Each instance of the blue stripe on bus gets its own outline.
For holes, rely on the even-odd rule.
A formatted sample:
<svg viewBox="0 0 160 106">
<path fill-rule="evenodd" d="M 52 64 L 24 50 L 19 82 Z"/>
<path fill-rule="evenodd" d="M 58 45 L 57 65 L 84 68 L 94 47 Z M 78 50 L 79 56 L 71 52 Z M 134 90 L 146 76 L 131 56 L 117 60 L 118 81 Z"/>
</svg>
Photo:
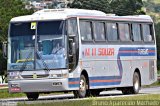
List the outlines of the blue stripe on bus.
<svg viewBox="0 0 160 106">
<path fill-rule="evenodd" d="M 155 53 L 142 54 L 134 53 L 121 53 L 118 55 L 123 56 L 155 56 Z"/>
<path fill-rule="evenodd" d="M 132 47 L 134 48 L 126 47 L 123 47 L 119 48 L 118 56 L 117 57 L 117 61 L 118 67 L 120 74 L 119 76 L 103 76 L 89 77 L 90 82 L 90 86 L 98 86 L 113 85 L 119 85 L 121 82 L 123 71 L 122 63 L 120 57 L 129 56 L 154 56 L 156 55 L 155 50 L 155 48 L 151 47 Z M 77 82 L 78 80 L 79 82 L 80 78 L 69 78 L 69 82 L 74 82 L 70 84 L 69 83 L 69 87 L 79 87 L 79 83 L 78 85 Z M 138 53 L 138 49 L 148 49 L 148 53 L 146 54 L 140 54 Z M 111 80 L 111 82 L 99 82 L 101 81 L 97 82 L 92 82 L 92 80 Z M 120 81 L 117 80 L 119 79 Z"/>
<path fill-rule="evenodd" d="M 153 47 L 120 47 L 119 51 L 134 50 L 142 49 L 155 50 L 155 48 Z"/>
<path fill-rule="evenodd" d="M 94 77 L 89 77 L 90 80 L 107 80 L 120 79 L 122 77 L 118 76 L 96 76 Z"/>
<path fill-rule="evenodd" d="M 69 78 L 69 80 L 70 82 L 75 81 L 79 81 L 81 79 L 79 78 Z"/>
</svg>

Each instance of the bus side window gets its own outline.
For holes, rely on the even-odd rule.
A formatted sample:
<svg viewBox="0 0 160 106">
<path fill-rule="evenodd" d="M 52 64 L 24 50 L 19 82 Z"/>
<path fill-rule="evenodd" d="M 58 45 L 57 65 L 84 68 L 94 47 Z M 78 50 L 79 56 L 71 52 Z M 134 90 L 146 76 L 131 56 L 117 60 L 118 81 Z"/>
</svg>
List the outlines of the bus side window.
<svg viewBox="0 0 160 106">
<path fill-rule="evenodd" d="M 115 23 L 107 23 L 107 35 L 108 41 L 117 41 L 118 39 L 118 33 L 117 24 Z"/>
<path fill-rule="evenodd" d="M 92 35 L 91 26 L 91 22 L 84 21 L 80 21 L 80 29 L 81 39 L 84 41 L 91 41 L 92 39 Z"/>
<path fill-rule="evenodd" d="M 129 26 L 129 24 L 118 24 L 119 32 L 120 40 L 123 41 L 129 41 L 130 39 Z"/>
<path fill-rule="evenodd" d="M 105 34 L 104 27 L 105 29 L 104 25 L 106 25 L 102 22 L 94 22 L 93 26 L 94 24 L 94 35 L 95 41 L 105 41 Z"/>
<path fill-rule="evenodd" d="M 151 30 L 152 26 L 148 24 L 143 24 L 142 27 L 143 39 L 145 42 L 149 42 L 153 40 L 153 35 Z"/>
<path fill-rule="evenodd" d="M 133 23 L 132 25 L 132 29 L 133 41 L 141 41 L 142 40 L 141 35 L 141 28 L 140 24 Z"/>
<path fill-rule="evenodd" d="M 77 35 L 77 23 L 76 19 L 69 19 L 68 22 L 68 35 L 75 35 L 73 36 Z"/>
</svg>

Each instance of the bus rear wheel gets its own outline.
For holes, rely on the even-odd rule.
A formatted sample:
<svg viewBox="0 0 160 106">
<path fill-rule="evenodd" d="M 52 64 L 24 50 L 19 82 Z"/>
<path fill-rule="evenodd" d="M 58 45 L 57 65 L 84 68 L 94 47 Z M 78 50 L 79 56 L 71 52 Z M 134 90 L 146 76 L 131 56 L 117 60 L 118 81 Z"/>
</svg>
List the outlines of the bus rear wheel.
<svg viewBox="0 0 160 106">
<path fill-rule="evenodd" d="M 140 89 L 140 75 L 136 72 L 134 72 L 133 79 L 133 86 L 132 87 L 124 88 L 122 89 L 122 93 L 125 94 L 138 94 Z"/>
<path fill-rule="evenodd" d="M 132 93 L 135 94 L 139 93 L 140 87 L 140 77 L 138 73 L 136 71 L 133 76 L 133 82 Z"/>
<path fill-rule="evenodd" d="M 28 100 L 37 100 L 39 96 L 39 93 L 26 93 Z"/>
<path fill-rule="evenodd" d="M 88 84 L 86 80 L 86 77 L 83 75 L 81 75 L 80 77 L 80 81 L 79 85 L 80 83 L 79 90 L 75 91 L 73 91 L 75 97 L 78 98 L 83 98 L 87 96 L 88 92 Z"/>
</svg>

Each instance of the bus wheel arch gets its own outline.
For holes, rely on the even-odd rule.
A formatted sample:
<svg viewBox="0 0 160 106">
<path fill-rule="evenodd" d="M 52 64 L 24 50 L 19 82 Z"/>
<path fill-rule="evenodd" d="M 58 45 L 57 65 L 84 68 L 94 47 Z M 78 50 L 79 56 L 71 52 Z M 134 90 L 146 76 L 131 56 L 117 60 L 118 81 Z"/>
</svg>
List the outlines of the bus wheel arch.
<svg viewBox="0 0 160 106">
<path fill-rule="evenodd" d="M 121 89 L 123 94 L 138 94 L 141 87 L 141 77 L 140 70 L 137 68 L 136 68 L 133 73 L 132 75 L 133 75 L 132 79 L 133 85 L 130 87 L 126 87 L 122 89 Z"/>
<path fill-rule="evenodd" d="M 89 79 L 88 74 L 86 70 L 83 70 L 80 75 L 79 89 L 80 90 L 77 90 L 73 91 L 75 97 L 78 98 L 83 98 L 87 96 L 89 96 L 90 92 L 89 91 Z"/>
</svg>

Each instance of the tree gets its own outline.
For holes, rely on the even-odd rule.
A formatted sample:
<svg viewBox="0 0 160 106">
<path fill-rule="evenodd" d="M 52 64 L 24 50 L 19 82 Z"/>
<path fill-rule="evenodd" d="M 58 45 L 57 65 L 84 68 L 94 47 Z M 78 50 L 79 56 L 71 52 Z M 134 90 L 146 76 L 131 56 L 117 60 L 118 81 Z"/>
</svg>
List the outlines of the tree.
<svg viewBox="0 0 160 106">
<path fill-rule="evenodd" d="M 2 53 L 2 42 L 7 41 L 8 30 L 9 22 L 11 19 L 12 18 L 17 16 L 29 14 L 33 13 L 33 10 L 27 10 L 25 9 L 25 5 L 23 4 L 21 0 L 0 0 L 0 75 L 2 75 L 6 74 L 6 68 L 7 64 L 5 59 L 3 58 Z"/>
<path fill-rule="evenodd" d="M 143 4 L 142 0 L 112 0 L 111 4 L 110 4 L 112 8 L 113 13 L 117 14 L 118 15 L 133 15 L 144 14 L 146 13 L 142 10 Z"/>
<path fill-rule="evenodd" d="M 118 15 L 131 15 L 144 14 L 146 13 L 142 11 L 143 4 L 142 0 L 74 0 L 70 5 L 69 3 L 69 7 L 73 8 L 88 9 L 93 9 L 102 11 L 106 13 L 112 13 Z"/>
<path fill-rule="evenodd" d="M 0 42 L 6 41 L 7 39 L 8 26 L 10 19 L 17 16 L 29 14 L 33 13 L 33 11 L 31 10 L 27 10 L 25 9 L 25 5 L 23 4 L 21 0 L 0 0 L 0 31 L 1 29 L 0 38 Z"/>
<path fill-rule="evenodd" d="M 70 4 L 68 5 L 69 7 L 74 8 L 85 9 L 98 10 L 102 11 L 106 13 L 110 13 L 110 9 L 111 11 L 110 7 L 111 8 L 109 4 L 110 4 L 110 0 L 75 0 Z"/>
<path fill-rule="evenodd" d="M 158 57 L 157 65 L 158 71 L 160 68 L 160 29 L 159 31 L 160 27 L 160 21 L 159 23 L 155 23 L 155 30 L 156 34 L 157 48 L 157 59 Z"/>
</svg>

